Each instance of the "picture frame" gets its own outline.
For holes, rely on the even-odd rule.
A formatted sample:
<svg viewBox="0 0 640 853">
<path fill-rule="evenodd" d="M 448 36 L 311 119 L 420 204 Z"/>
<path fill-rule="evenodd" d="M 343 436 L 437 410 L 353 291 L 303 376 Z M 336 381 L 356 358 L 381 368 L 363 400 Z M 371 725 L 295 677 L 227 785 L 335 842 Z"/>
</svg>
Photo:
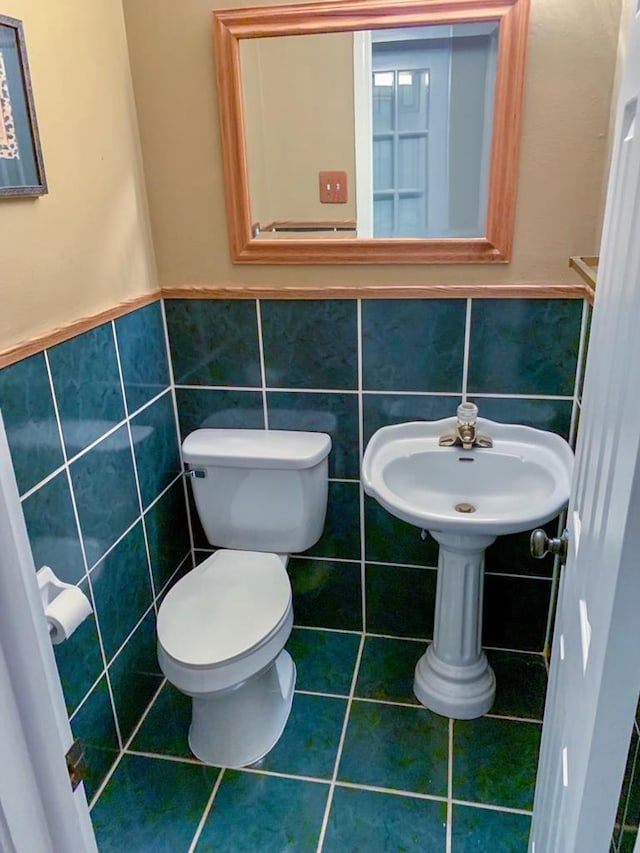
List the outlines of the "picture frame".
<svg viewBox="0 0 640 853">
<path fill-rule="evenodd" d="M 48 192 L 37 124 L 22 21 L 0 14 L 0 198 L 40 196 Z"/>
</svg>

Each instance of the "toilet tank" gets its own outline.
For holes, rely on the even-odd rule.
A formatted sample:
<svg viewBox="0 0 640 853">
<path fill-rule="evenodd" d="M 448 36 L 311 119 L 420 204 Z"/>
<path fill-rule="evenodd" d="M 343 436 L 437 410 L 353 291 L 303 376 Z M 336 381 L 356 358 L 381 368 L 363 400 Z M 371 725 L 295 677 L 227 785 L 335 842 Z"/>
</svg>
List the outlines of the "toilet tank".
<svg viewBox="0 0 640 853">
<path fill-rule="evenodd" d="M 328 455 L 332 445 L 329 435 L 322 433 L 269 430 L 201 429 L 188 434 L 182 445 L 184 462 L 190 470 L 194 497 L 201 523 L 208 540 L 214 546 L 234 549 L 290 553 L 301 552 L 312 546 L 322 535 L 326 512 L 328 483 Z"/>
</svg>

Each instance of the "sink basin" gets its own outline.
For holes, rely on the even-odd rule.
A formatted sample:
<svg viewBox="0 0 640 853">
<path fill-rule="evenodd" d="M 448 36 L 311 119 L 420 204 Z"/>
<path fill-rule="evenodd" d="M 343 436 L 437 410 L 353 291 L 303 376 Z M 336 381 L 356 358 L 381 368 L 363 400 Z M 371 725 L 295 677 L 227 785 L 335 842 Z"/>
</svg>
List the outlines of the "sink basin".
<svg viewBox="0 0 640 853">
<path fill-rule="evenodd" d="M 439 544 L 438 571 L 433 640 L 416 665 L 413 691 L 420 702 L 434 712 L 458 719 L 473 719 L 489 711 L 495 697 L 495 676 L 481 647 L 484 552 L 498 535 L 520 532 L 550 521 L 568 501 L 574 455 L 566 442 L 558 435 L 524 426 L 501 424 L 477 417 L 477 430 L 492 438 L 494 446 L 469 449 L 438 445 L 439 436 L 456 431 L 457 417 L 437 421 L 404 423 L 379 429 L 367 445 L 362 464 L 363 489 L 394 516 L 428 531 Z"/>
<path fill-rule="evenodd" d="M 438 421 L 406 423 L 382 428 L 376 432 L 368 444 L 364 455 L 362 475 L 365 492 L 375 498 L 388 512 L 405 521 L 430 531 L 496 535 L 520 532 L 545 523 L 554 517 L 568 501 L 574 453 L 559 435 L 525 426 L 501 424 L 481 418 L 477 420 L 478 431 L 490 435 L 495 446 L 466 451 L 458 447 L 438 447 L 438 438 L 445 433 L 455 431 L 456 417 Z"/>
</svg>

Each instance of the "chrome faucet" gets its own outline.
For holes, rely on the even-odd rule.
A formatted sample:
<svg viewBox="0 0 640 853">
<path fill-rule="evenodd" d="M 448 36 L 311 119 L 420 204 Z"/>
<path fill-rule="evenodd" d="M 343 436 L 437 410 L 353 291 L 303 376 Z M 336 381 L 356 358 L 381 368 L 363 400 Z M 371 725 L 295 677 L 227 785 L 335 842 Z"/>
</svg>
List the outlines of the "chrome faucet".
<svg viewBox="0 0 640 853">
<path fill-rule="evenodd" d="M 439 446 L 461 446 L 465 450 L 470 450 L 474 447 L 488 448 L 494 446 L 491 436 L 477 432 L 477 423 L 478 407 L 472 402 L 463 402 L 458 406 L 456 432 L 442 434 L 439 439 Z"/>
</svg>

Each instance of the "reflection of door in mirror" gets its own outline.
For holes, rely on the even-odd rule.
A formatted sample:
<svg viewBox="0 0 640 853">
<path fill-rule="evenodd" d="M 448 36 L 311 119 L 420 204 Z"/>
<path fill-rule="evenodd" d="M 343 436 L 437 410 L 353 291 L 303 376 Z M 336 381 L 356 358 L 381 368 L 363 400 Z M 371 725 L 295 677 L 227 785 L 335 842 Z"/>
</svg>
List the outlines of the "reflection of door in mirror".
<svg viewBox="0 0 640 853">
<path fill-rule="evenodd" d="M 406 28 L 354 34 L 354 97 L 356 132 L 357 221 L 358 237 L 479 237 L 485 235 L 493 112 L 498 24 L 492 23 Z"/>
</svg>

